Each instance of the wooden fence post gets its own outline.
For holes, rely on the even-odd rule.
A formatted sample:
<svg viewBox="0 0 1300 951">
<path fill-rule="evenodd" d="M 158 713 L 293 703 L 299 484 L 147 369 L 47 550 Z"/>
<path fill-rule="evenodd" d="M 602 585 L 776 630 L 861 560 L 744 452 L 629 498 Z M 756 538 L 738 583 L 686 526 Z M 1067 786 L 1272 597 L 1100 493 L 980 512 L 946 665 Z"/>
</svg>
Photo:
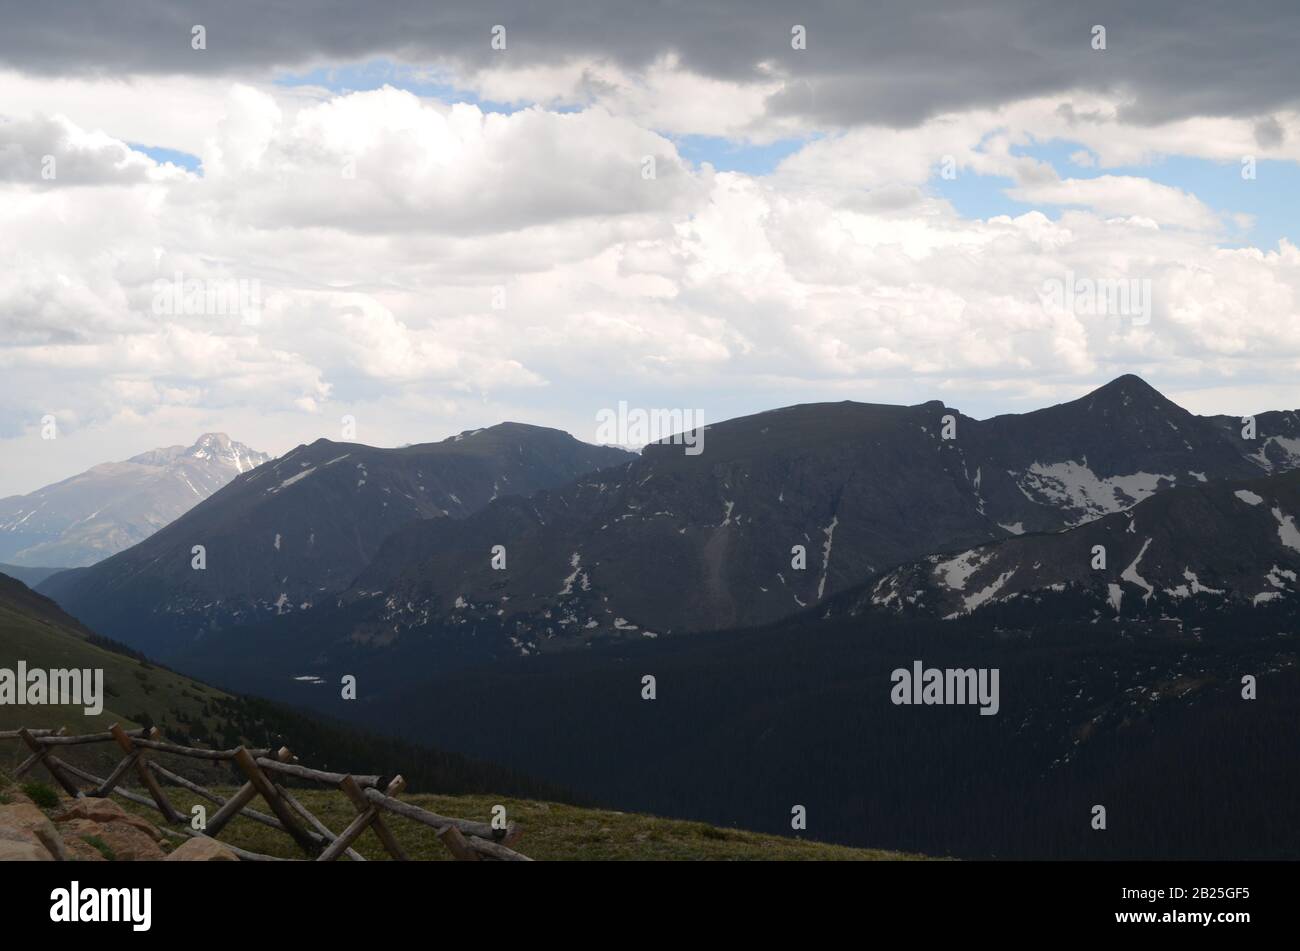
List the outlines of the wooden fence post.
<svg viewBox="0 0 1300 951">
<path fill-rule="evenodd" d="M 377 820 L 381 821 L 376 806 L 366 803 L 363 796 L 359 805 L 356 799 L 351 800 L 358 809 L 358 814 L 333 843 L 321 855 L 317 861 L 334 861 L 346 850 L 349 855 L 353 854 L 349 846 L 369 827 Z M 405 780 L 399 775 L 387 786 L 387 795 L 397 796 L 405 786 Z M 398 845 L 397 853 L 390 852 L 395 860 L 405 860 L 405 854 Z M 352 779 L 348 776 L 345 781 Z"/>
<path fill-rule="evenodd" d="M 386 849 L 395 861 L 410 861 L 409 857 L 376 810 L 370 824 Z M 360 815 L 371 809 L 371 805 L 355 780 L 350 775 L 344 777 L 339 786 L 351 801 Z M 404 788 L 405 783 L 401 776 L 397 776 L 388 787 L 399 791 Z"/>
<path fill-rule="evenodd" d="M 237 750 L 234 761 L 245 774 L 253 787 L 262 797 L 296 843 L 309 855 L 316 856 L 319 852 L 319 847 L 316 841 L 301 824 L 294 812 L 280 795 L 274 785 L 266 776 L 246 749 L 241 747 Z M 291 758 L 291 753 L 286 749 L 282 749 L 278 756 L 283 762 Z"/>
<path fill-rule="evenodd" d="M 168 823 L 176 824 L 185 822 L 184 817 L 173 807 L 153 773 L 148 769 L 145 760 L 145 750 L 135 746 L 131 738 L 120 725 L 115 723 L 109 729 L 116 743 L 128 754 L 126 759 L 101 787 L 107 786 L 104 795 L 108 793 L 120 778 L 119 771 L 134 766 L 139 778 L 156 803 L 160 812 Z M 160 733 L 156 727 L 149 731 L 148 738 L 155 740 Z"/>
<path fill-rule="evenodd" d="M 228 800 L 221 807 L 216 814 L 208 820 L 205 830 L 206 834 L 213 837 L 217 836 L 224 827 L 257 795 L 257 791 L 252 782 L 248 781 Z M 288 750 L 282 750 L 277 755 L 277 759 L 283 754 L 287 754 Z"/>
<path fill-rule="evenodd" d="M 72 798 L 81 798 L 84 794 L 68 777 L 61 768 L 62 764 L 60 760 L 52 755 L 50 749 L 46 746 L 42 746 L 34 736 L 26 729 L 19 729 L 19 735 L 27 746 L 37 755 L 33 762 L 29 757 L 29 762 L 34 766 L 37 762 L 41 763 Z"/>
<path fill-rule="evenodd" d="M 462 832 L 456 826 L 448 825 L 436 833 L 438 837 L 458 861 L 480 861 L 480 855 L 472 849 Z"/>
<path fill-rule="evenodd" d="M 28 771 L 43 761 L 49 748 L 39 744 L 35 751 L 17 767 L 13 774 L 15 779 L 20 778 Z M 32 745 L 32 740 L 42 735 L 63 735 L 67 727 L 61 727 L 56 731 L 32 731 L 21 728 L 13 732 L 12 736 L 22 739 L 30 749 Z"/>
</svg>

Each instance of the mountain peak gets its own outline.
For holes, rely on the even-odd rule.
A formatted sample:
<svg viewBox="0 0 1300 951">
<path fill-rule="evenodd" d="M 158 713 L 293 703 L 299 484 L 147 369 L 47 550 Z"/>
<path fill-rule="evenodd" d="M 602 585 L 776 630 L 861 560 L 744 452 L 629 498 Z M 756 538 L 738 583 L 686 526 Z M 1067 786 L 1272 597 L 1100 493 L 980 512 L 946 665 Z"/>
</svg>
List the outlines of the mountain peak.
<svg viewBox="0 0 1300 951">
<path fill-rule="evenodd" d="M 203 433 L 197 440 L 191 448 L 201 448 L 213 447 L 228 448 L 233 442 L 226 433 L 218 432 Z"/>
<path fill-rule="evenodd" d="M 233 468 L 241 473 L 253 468 L 269 459 L 269 455 L 251 449 L 247 446 L 231 439 L 227 434 L 219 432 L 209 432 L 201 435 L 182 455 L 187 458 L 214 462 Z"/>
<path fill-rule="evenodd" d="M 1166 399 L 1162 394 L 1139 376 L 1130 373 L 1119 376 L 1090 393 L 1088 397 L 1093 398 L 1101 396 L 1118 397 L 1156 397 L 1162 400 Z"/>
</svg>

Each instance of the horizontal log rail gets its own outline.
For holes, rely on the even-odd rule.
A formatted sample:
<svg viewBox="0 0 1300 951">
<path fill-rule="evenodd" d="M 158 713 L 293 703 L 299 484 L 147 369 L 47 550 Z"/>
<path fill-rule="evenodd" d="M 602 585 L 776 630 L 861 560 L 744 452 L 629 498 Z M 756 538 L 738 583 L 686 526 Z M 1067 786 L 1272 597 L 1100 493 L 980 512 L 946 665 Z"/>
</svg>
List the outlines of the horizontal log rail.
<svg viewBox="0 0 1300 951">
<path fill-rule="evenodd" d="M 161 738 L 156 728 L 125 730 L 115 723 L 107 732 L 69 736 L 64 728 L 0 731 L 0 740 L 20 740 L 30 753 L 14 773 L 18 778 L 40 765 L 73 798 L 119 798 L 158 811 L 166 824 L 160 830 L 172 839 L 217 838 L 234 817 L 246 818 L 287 834 L 310 861 L 333 861 L 345 855 L 354 861 L 366 861 L 352 846 L 367 829 L 373 831 L 393 860 L 406 861 L 410 859 L 385 822 L 383 813 L 395 815 L 431 827 L 455 860 L 532 861 L 510 847 L 521 834 L 513 822 L 500 829 L 489 823 L 443 816 L 398 798 L 406 785 L 400 774 L 384 784 L 383 777 L 320 770 L 301 765 L 286 747 L 276 751 L 239 747 L 223 751 L 175 744 Z M 341 833 L 333 832 L 283 785 L 287 778 L 333 787 L 344 795 L 357 813 Z M 160 753 L 212 763 L 229 762 L 247 781 L 233 796 L 224 797 L 156 762 L 148 753 Z M 124 756 L 107 777 L 100 777 L 57 756 L 54 750 L 100 743 L 114 744 Z M 197 795 L 218 807 L 201 829 L 190 828 L 190 818 L 176 811 L 159 780 Z M 242 861 L 296 861 L 249 851 L 222 842 Z M 144 787 L 143 793 L 126 788 L 122 782 L 133 772 Z M 273 816 L 250 808 L 259 797 L 270 807 Z M 79 788 L 74 779 L 88 785 Z"/>
</svg>

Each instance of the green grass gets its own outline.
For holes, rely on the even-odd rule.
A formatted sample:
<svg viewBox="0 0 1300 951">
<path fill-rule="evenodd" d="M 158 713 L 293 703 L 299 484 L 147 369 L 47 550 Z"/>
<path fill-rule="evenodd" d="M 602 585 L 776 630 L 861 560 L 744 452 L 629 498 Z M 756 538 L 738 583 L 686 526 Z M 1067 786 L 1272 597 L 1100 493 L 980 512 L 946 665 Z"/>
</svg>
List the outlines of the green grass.
<svg viewBox="0 0 1300 951">
<path fill-rule="evenodd" d="M 228 697 L 224 693 L 143 661 L 98 647 L 72 631 L 0 604 L 0 643 L 5 657 L 24 660 L 29 668 L 102 668 L 104 672 L 104 710 L 96 716 L 87 716 L 81 706 L 55 705 L 28 706 L 0 705 L 0 730 L 13 730 L 21 727 L 55 729 L 65 725 L 74 733 L 104 731 L 115 722 L 129 728 L 142 725 L 133 717 L 145 711 L 156 724 L 166 720 L 170 734 L 178 713 L 201 721 L 205 704 Z"/>
<path fill-rule="evenodd" d="M 85 842 L 93 847 L 108 861 L 116 861 L 116 855 L 114 851 L 101 837 L 94 835 L 84 835 L 79 837 Z"/>
<path fill-rule="evenodd" d="M 19 658 L 31 669 L 104 669 L 103 711 L 88 717 L 81 705 L 0 705 L 0 730 L 66 728 L 70 734 L 102 732 L 117 722 L 127 729 L 157 724 L 172 742 L 212 745 L 211 739 L 223 730 L 222 714 L 234 700 L 227 694 L 131 656 L 111 651 L 92 643 L 75 630 L 0 602 L 0 656 L 7 658 L 2 665 L 14 669 Z M 65 748 L 59 754 L 80 767 L 96 771 L 111 769 L 121 755 L 111 743 L 90 746 Z M 25 757 L 27 752 L 19 740 L 0 741 L 0 765 L 12 766 Z"/>
<path fill-rule="evenodd" d="M 59 803 L 59 796 L 53 789 L 44 783 L 33 781 L 22 785 L 21 790 L 34 804 L 43 809 L 55 809 Z"/>
<path fill-rule="evenodd" d="M 802 838 L 778 836 L 644 815 L 482 795 L 448 796 L 416 795 L 401 798 L 441 815 L 490 822 L 494 804 L 506 805 L 508 819 L 518 824 L 524 835 L 513 847 L 533 860 L 915 860 L 925 856 L 833 845 Z M 286 834 L 241 817 L 221 832 L 219 839 L 248 850 L 286 858 L 304 857 Z M 399 816 L 385 814 L 386 823 L 412 859 L 443 861 L 451 857 L 432 829 Z M 355 815 L 354 808 L 338 791 L 294 789 L 292 794 L 329 828 L 340 832 Z M 354 847 L 369 860 L 385 860 L 388 856 L 373 831 L 366 831 Z M 183 790 L 167 787 L 167 793 L 181 813 L 189 817 L 191 807 L 204 801 Z M 156 822 L 156 811 L 124 802 L 125 808 Z M 270 811 L 259 798 L 252 807 L 264 812 Z M 217 807 L 206 803 L 209 817 Z M 219 794 L 229 796 L 234 790 L 224 789 Z"/>
</svg>

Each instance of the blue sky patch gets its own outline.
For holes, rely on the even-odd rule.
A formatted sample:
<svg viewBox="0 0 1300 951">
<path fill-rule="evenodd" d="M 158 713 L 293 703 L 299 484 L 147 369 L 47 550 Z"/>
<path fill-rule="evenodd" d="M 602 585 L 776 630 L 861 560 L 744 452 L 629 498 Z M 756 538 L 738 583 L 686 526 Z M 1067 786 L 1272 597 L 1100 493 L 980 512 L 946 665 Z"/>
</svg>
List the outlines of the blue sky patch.
<svg viewBox="0 0 1300 951">
<path fill-rule="evenodd" d="M 1012 149 L 1013 154 L 1028 156 L 1053 166 L 1062 179 L 1088 179 L 1107 175 L 1142 177 L 1193 194 L 1216 214 L 1249 214 L 1255 219 L 1252 227 L 1241 229 L 1229 224 L 1219 244 L 1225 247 L 1257 246 L 1265 250 L 1275 249 L 1281 237 L 1300 244 L 1300 198 L 1300 163 L 1258 160 L 1255 181 L 1243 179 L 1241 163 L 1182 156 L 1162 156 L 1146 164 L 1109 167 L 1078 165 L 1072 156 L 1088 151 L 1081 143 L 1056 140 Z M 943 180 L 936 165 L 929 184 L 934 193 L 950 201 L 961 216 L 985 219 L 997 215 L 1021 215 L 1036 207 L 1013 199 L 1005 193 L 1016 184 L 1008 177 L 977 174 L 960 170 L 954 180 Z M 1060 216 L 1061 206 L 1043 206 L 1038 209 L 1052 219 Z"/>
<path fill-rule="evenodd" d="M 128 147 L 137 152 L 143 153 L 156 162 L 173 164 L 195 173 L 202 174 L 202 163 L 199 157 L 190 153 L 163 147 L 147 146 L 136 143 L 127 143 Z"/>
</svg>

